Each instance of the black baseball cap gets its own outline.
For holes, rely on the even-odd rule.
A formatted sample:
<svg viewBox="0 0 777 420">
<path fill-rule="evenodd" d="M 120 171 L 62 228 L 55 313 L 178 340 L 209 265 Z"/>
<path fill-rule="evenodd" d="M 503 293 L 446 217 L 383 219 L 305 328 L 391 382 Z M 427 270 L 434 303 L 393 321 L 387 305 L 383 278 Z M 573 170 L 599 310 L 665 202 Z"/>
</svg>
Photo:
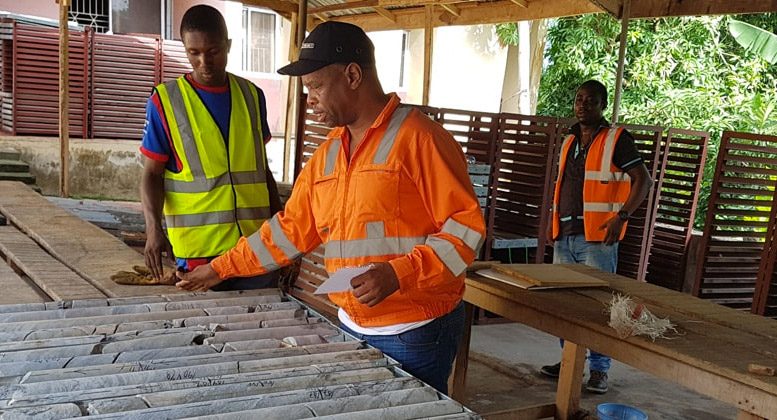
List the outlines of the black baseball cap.
<svg viewBox="0 0 777 420">
<path fill-rule="evenodd" d="M 374 54 L 374 45 L 364 31 L 359 27 L 348 23 L 333 21 L 328 21 L 317 25 L 304 40 L 301 47 L 298 60 L 291 63 L 279 69 L 278 74 L 293 76 L 302 76 L 313 72 L 333 63 L 356 63 L 366 67 L 373 67 L 375 63 Z"/>
</svg>

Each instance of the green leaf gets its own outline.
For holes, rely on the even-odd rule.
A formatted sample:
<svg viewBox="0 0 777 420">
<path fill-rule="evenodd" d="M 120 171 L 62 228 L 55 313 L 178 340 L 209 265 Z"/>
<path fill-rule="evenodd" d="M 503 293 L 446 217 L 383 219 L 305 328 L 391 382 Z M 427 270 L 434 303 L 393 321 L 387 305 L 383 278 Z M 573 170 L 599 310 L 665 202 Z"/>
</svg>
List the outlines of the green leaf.
<svg viewBox="0 0 777 420">
<path fill-rule="evenodd" d="M 777 63 L 777 35 L 760 28 L 741 21 L 731 19 L 729 22 L 729 31 L 736 41 L 749 52 L 753 53 L 763 58 L 771 64 Z"/>
<path fill-rule="evenodd" d="M 517 23 L 504 23 L 496 25 L 496 32 L 499 42 L 501 46 L 507 46 L 512 45 L 514 46 L 518 44 L 518 28 Z"/>
</svg>

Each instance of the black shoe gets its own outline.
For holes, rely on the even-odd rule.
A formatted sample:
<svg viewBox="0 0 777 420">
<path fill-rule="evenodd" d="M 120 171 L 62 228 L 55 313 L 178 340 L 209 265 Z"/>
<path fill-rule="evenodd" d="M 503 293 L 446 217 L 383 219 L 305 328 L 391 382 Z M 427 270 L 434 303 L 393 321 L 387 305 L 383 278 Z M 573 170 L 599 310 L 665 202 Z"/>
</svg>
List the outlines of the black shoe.
<svg viewBox="0 0 777 420">
<path fill-rule="evenodd" d="M 591 370 L 590 373 L 590 377 L 586 385 L 586 390 L 593 393 L 600 394 L 605 394 L 608 390 L 608 376 L 606 372 L 601 371 Z"/>
<path fill-rule="evenodd" d="M 540 373 L 546 376 L 554 378 L 558 378 L 559 376 L 560 371 L 561 367 L 561 363 L 559 361 L 559 363 L 552 365 L 541 366 Z"/>
</svg>

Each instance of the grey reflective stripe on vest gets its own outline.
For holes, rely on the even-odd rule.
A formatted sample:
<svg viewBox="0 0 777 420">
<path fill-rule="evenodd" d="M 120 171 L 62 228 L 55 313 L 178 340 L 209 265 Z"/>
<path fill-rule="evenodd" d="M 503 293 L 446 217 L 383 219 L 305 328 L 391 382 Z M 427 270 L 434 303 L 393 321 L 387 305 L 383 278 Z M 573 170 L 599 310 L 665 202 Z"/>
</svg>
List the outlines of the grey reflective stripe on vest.
<svg viewBox="0 0 777 420">
<path fill-rule="evenodd" d="M 211 191 L 217 187 L 231 184 L 235 185 L 246 184 L 265 183 L 265 172 L 261 171 L 245 171 L 243 172 L 235 172 L 231 173 L 231 182 L 230 179 L 230 173 L 225 173 L 215 178 L 208 178 L 196 179 L 192 181 L 183 181 L 164 178 L 165 190 L 184 193 L 189 193 L 206 192 Z"/>
<path fill-rule="evenodd" d="M 562 144 L 561 150 L 563 151 L 566 150 L 568 155 L 568 149 L 567 145 L 574 140 L 574 135 L 570 134 L 571 135 L 567 135 Z M 565 153 L 560 153 L 559 156 L 559 169 L 564 162 L 563 161 L 566 157 Z M 561 175 L 560 173 L 559 176 Z"/>
<path fill-rule="evenodd" d="M 248 109 L 251 125 L 254 143 L 254 147 L 257 171 L 264 167 L 264 162 L 261 145 L 263 144 L 262 138 L 260 130 L 259 115 L 253 95 L 248 81 L 239 77 L 233 77 L 242 92 L 243 97 Z M 264 170 L 260 172 L 264 174 Z"/>
<path fill-rule="evenodd" d="M 398 131 L 404 121 L 411 111 L 413 109 L 408 106 L 398 106 L 392 115 L 385 133 L 375 153 L 373 160 L 373 164 L 382 164 L 386 163 L 387 157 L 395 142 Z"/>
<path fill-rule="evenodd" d="M 336 162 L 342 143 L 340 138 L 335 138 L 330 143 L 327 151 L 324 172 L 324 176 L 332 174 L 334 170 Z"/>
<path fill-rule="evenodd" d="M 193 177 L 192 181 L 176 180 L 165 178 L 164 182 L 166 191 L 186 193 L 208 192 L 219 186 L 231 184 L 235 185 L 261 183 L 266 182 L 266 172 L 264 168 L 264 161 L 261 149 L 262 143 L 257 130 L 258 115 L 250 88 L 244 79 L 236 77 L 236 81 L 241 90 L 249 111 L 252 129 L 256 162 L 256 171 L 233 172 L 230 179 L 230 174 L 226 173 L 214 178 L 207 178 L 204 172 L 198 149 L 196 144 L 181 90 L 176 80 L 165 83 L 166 88 L 171 102 L 179 133 L 181 137 L 187 162 Z"/>
<path fill-rule="evenodd" d="M 166 215 L 165 220 L 168 228 L 194 227 L 208 225 L 226 223 L 236 223 L 235 216 L 237 216 L 237 220 L 250 220 L 265 219 L 270 216 L 268 207 L 258 207 L 256 208 L 239 208 L 235 210 L 228 210 L 211 212 L 194 214 L 172 215 Z"/>
<path fill-rule="evenodd" d="M 616 135 L 618 131 L 617 127 L 613 126 L 607 129 L 608 131 L 603 149 L 602 164 L 600 170 L 602 172 L 611 172 L 611 168 L 615 145 L 617 140 Z"/>
<path fill-rule="evenodd" d="M 630 176 L 625 172 L 612 172 L 609 170 L 605 171 L 585 171 L 585 180 L 596 181 L 603 181 L 607 182 L 616 181 L 625 181 L 630 180 Z"/>
<path fill-rule="evenodd" d="M 205 176 L 200 157 L 194 140 L 194 136 L 181 90 L 177 80 L 172 80 L 164 84 L 168 93 L 178 130 L 181 137 L 187 162 L 194 179 L 197 180 L 204 179 Z"/>
<path fill-rule="evenodd" d="M 382 238 L 374 238 L 347 240 L 336 240 L 328 241 L 325 245 L 325 259 L 336 258 L 351 258 L 406 254 L 412 251 L 415 246 L 423 244 L 427 239 L 426 237 L 384 237 Z"/>
<path fill-rule="evenodd" d="M 583 203 L 583 212 L 600 212 L 611 213 L 620 211 L 623 206 L 623 203 L 595 203 Z"/>
<path fill-rule="evenodd" d="M 471 249 L 476 253 L 477 253 L 482 243 L 482 235 L 478 232 L 462 224 L 451 218 L 449 218 L 443 225 L 441 230 L 443 233 L 447 233 L 461 240 Z"/>
<path fill-rule="evenodd" d="M 430 247 L 454 276 L 458 276 L 466 269 L 467 265 L 452 243 L 442 238 L 435 236 L 429 236 L 425 244 Z"/>
</svg>

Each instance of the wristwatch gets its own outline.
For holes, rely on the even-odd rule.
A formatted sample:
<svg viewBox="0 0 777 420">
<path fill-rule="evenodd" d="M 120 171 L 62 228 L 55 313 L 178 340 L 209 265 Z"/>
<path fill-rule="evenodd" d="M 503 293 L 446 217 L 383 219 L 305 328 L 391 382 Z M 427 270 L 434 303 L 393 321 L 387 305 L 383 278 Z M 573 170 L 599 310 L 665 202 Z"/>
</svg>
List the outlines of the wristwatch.
<svg viewBox="0 0 777 420">
<path fill-rule="evenodd" d="M 621 221 L 625 221 L 624 222 L 629 220 L 630 216 L 628 212 L 624 210 L 619 210 L 621 211 L 618 211 L 617 215 Z"/>
</svg>

